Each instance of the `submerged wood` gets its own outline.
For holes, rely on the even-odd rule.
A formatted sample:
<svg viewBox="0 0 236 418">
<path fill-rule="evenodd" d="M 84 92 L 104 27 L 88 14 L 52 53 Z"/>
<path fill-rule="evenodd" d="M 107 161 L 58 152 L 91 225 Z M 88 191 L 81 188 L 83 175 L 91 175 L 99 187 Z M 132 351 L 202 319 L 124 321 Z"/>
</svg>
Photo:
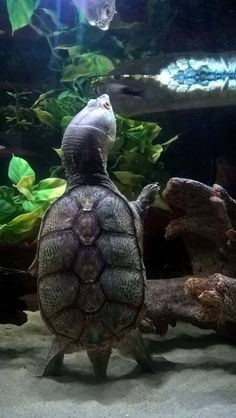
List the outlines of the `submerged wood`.
<svg viewBox="0 0 236 418">
<path fill-rule="evenodd" d="M 236 278 L 236 203 L 221 186 L 217 185 L 210 187 L 196 181 L 180 178 L 172 178 L 168 183 L 163 193 L 163 197 L 172 208 L 176 208 L 183 211 L 182 215 L 172 220 L 168 225 L 166 229 L 166 239 L 170 239 L 178 237 L 182 237 L 185 243 L 192 265 L 193 274 L 198 275 L 211 275 L 215 273 L 219 273 Z"/>
<path fill-rule="evenodd" d="M 208 322 L 214 320 L 219 326 L 224 327 L 224 324 L 230 321 L 236 324 L 236 279 L 224 276 L 220 274 L 215 274 L 206 278 L 189 278 L 186 282 L 184 286 L 186 294 L 192 298 L 192 300 L 196 302 L 196 306 L 198 306 L 198 310 L 196 316 L 200 321 Z"/>
<path fill-rule="evenodd" d="M 149 333 L 163 335 L 168 331 L 169 326 L 175 326 L 177 322 L 185 322 L 202 329 L 211 329 L 236 341 L 236 323 L 234 323 L 230 317 L 223 322 L 218 321 L 218 318 L 213 315 L 208 317 L 199 316 L 199 306 L 193 296 L 186 292 L 186 284 L 191 280 L 201 280 L 203 283 L 208 281 L 209 277 L 201 278 L 190 278 L 186 276 L 184 277 L 180 277 L 162 280 L 151 280 L 147 282 L 146 305 L 147 310 L 145 318 L 142 323 L 140 328 L 143 333 Z M 236 295 L 236 279 L 235 281 L 235 297 Z M 236 305 L 235 307 L 235 314 L 236 312 Z"/>
</svg>

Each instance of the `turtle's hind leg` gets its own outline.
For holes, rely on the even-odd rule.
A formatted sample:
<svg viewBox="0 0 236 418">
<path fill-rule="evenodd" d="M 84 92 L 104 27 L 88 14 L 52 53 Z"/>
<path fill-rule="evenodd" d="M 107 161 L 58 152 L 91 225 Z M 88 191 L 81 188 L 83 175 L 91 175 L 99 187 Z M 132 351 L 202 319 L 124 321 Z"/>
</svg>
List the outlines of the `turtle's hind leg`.
<svg viewBox="0 0 236 418">
<path fill-rule="evenodd" d="M 34 365 L 30 366 L 30 371 L 33 375 L 37 377 L 48 376 L 58 375 L 60 372 L 61 368 L 63 364 L 64 353 L 63 349 L 61 345 L 57 340 L 55 338 L 51 346 L 47 355 L 46 359 L 38 359 Z"/>
<path fill-rule="evenodd" d="M 87 352 L 90 361 L 93 367 L 93 370 L 96 377 L 100 379 L 105 379 L 106 377 L 107 368 L 109 360 L 111 353 L 111 349 L 110 345 L 105 347 L 96 349 L 88 349 Z"/>
<path fill-rule="evenodd" d="M 141 334 L 139 330 L 135 330 L 135 331 L 131 333 L 121 341 L 118 347 L 117 347 L 121 354 L 125 356 L 131 357 L 135 359 L 138 364 L 143 370 L 143 371 L 148 372 L 154 373 L 156 371 L 151 357 L 146 348 Z"/>
</svg>

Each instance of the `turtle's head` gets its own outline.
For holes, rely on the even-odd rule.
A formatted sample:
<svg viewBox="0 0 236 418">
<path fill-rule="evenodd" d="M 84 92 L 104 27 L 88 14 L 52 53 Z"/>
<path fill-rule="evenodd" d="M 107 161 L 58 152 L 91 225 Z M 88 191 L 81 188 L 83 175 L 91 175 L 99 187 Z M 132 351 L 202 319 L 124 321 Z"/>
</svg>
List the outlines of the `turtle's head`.
<svg viewBox="0 0 236 418">
<path fill-rule="evenodd" d="M 89 100 L 86 107 L 81 110 L 72 120 L 65 131 L 62 142 L 62 151 L 63 163 L 68 179 L 79 175 L 102 174 L 106 174 L 106 166 L 108 154 L 116 138 L 116 119 L 108 95 L 104 94 L 95 99 Z"/>
</svg>

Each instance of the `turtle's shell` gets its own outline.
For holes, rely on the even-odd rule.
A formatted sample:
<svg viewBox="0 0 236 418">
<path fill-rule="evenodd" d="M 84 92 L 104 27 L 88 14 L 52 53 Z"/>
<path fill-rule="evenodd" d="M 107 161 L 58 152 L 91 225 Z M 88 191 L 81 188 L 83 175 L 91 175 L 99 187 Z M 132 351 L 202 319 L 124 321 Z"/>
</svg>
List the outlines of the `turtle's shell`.
<svg viewBox="0 0 236 418">
<path fill-rule="evenodd" d="M 137 325 L 144 302 L 145 272 L 142 257 L 142 227 L 138 216 L 129 203 L 124 197 L 106 187 L 90 186 L 81 186 L 72 189 L 53 204 L 44 217 L 40 233 L 38 249 L 38 292 L 39 304 L 42 316 L 48 327 L 53 333 L 69 342 L 75 342 L 85 347 L 101 344 L 124 333 Z"/>
</svg>

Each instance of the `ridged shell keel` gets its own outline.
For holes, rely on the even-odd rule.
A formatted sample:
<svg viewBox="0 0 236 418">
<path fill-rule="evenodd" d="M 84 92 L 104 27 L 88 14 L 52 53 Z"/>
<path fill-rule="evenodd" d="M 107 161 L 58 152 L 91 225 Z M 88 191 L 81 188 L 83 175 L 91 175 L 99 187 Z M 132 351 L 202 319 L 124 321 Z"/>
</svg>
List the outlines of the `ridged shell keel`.
<svg viewBox="0 0 236 418">
<path fill-rule="evenodd" d="M 75 259 L 73 269 L 75 273 L 81 281 L 83 283 L 92 283 L 99 279 L 100 275 L 102 271 L 105 267 L 105 262 L 102 257 L 100 251 L 95 247 L 84 247 L 82 246 L 78 252 L 77 256 Z"/>
</svg>

